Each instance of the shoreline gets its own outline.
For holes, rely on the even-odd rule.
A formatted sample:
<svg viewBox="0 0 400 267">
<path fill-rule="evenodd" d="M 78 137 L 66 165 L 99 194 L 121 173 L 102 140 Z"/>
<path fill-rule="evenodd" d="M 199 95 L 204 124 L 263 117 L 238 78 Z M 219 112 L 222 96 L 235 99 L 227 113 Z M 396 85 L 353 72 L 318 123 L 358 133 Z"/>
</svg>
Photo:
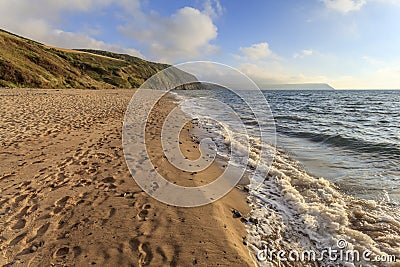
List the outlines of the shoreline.
<svg viewBox="0 0 400 267">
<path fill-rule="evenodd" d="M 134 90 L 62 90 L 0 89 L 0 100 L 3 108 L 0 120 L 3 129 L 0 133 L 2 137 L 0 156 L 0 205 L 0 264 L 41 265 L 45 264 L 85 266 L 89 264 L 110 265 L 169 265 L 174 266 L 201 265 L 254 265 L 248 247 L 242 243 L 247 234 L 244 224 L 237 218 L 233 218 L 232 209 L 239 210 L 244 216 L 250 209 L 246 201 L 246 194 L 236 188 L 215 203 L 195 208 L 179 208 L 160 203 L 149 196 L 136 185 L 127 168 L 121 146 L 121 132 L 124 113 Z M 154 154 L 157 163 L 179 183 L 195 184 L 189 174 L 179 174 L 164 162 L 162 155 L 160 150 Z M 222 170 L 214 163 L 209 170 L 195 175 L 197 184 L 209 182 L 212 175 Z M 188 131 L 181 136 L 184 150 L 191 150 L 189 156 L 195 156 L 197 149 L 192 149 L 195 145 Z M 168 97 L 161 107 L 164 111 L 174 103 Z M 161 120 L 160 114 L 156 114 L 157 121 Z M 156 126 L 152 126 L 152 131 L 157 132 Z"/>
<path fill-rule="evenodd" d="M 183 229 L 192 240 L 194 244 L 198 243 L 196 239 L 213 252 L 214 256 L 208 256 L 209 262 L 202 262 L 211 265 L 218 263 L 224 266 L 239 264 L 242 265 L 254 265 L 250 256 L 250 250 L 242 243 L 247 237 L 247 231 L 243 222 L 238 218 L 234 218 L 231 210 L 237 210 L 245 216 L 250 213 L 250 208 L 246 201 L 247 195 L 245 192 L 235 187 L 235 188 L 219 200 L 204 206 L 188 208 L 176 208 L 180 212 L 203 219 L 201 221 L 188 219 L 190 228 L 194 227 L 194 229 Z M 164 121 L 170 110 L 176 107 L 178 99 L 171 93 L 166 97 L 161 99 L 159 105 L 155 106 L 156 114 L 150 114 L 150 121 L 155 122 L 156 127 L 151 127 L 152 136 L 147 136 L 152 141 L 148 143 L 154 146 L 148 146 L 148 151 L 154 151 L 155 156 L 152 160 L 154 164 L 167 180 L 182 186 L 201 186 L 210 183 L 223 172 L 223 164 L 217 159 L 206 169 L 193 175 L 187 172 L 181 171 L 177 169 L 165 160 L 162 149 L 159 137 L 161 134 L 160 124 Z M 182 152 L 187 158 L 192 160 L 197 159 L 200 155 L 198 148 L 198 142 L 199 134 L 198 130 L 193 123 L 188 123 L 183 129 L 180 135 L 180 148 Z M 205 227 L 209 230 L 193 235 L 195 228 L 200 229 Z M 208 239 L 206 243 L 199 241 L 203 238 Z M 208 220 L 204 219 L 208 214 L 212 216 Z"/>
</svg>

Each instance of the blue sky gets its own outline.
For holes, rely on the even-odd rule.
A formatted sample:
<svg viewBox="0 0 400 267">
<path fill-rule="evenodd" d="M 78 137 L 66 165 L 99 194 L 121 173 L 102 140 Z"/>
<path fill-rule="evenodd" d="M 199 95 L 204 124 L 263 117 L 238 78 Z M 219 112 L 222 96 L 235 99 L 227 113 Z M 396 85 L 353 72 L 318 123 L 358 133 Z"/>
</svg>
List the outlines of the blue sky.
<svg viewBox="0 0 400 267">
<path fill-rule="evenodd" d="M 69 48 L 92 48 L 132 54 L 149 60 L 166 62 L 171 64 L 197 60 L 211 60 L 230 65 L 242 71 L 256 81 L 260 87 L 273 83 L 303 83 L 307 82 L 328 83 L 337 88 L 349 89 L 354 88 L 400 88 L 400 0 L 315 0 L 299 1 L 291 0 L 279 1 L 259 0 L 255 1 L 221 0 L 166 1 L 162 0 L 147 1 L 131 0 L 72 0 L 68 1 L 56 0 L 1 0 L 0 5 L 0 24 L 2 28 L 54 46 Z"/>
</svg>

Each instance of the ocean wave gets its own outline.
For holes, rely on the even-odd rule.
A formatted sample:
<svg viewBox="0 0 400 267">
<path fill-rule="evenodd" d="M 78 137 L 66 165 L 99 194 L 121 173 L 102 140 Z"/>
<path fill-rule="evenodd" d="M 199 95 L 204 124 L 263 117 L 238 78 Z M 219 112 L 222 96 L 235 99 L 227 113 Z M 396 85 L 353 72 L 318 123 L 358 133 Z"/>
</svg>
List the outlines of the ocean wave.
<svg viewBox="0 0 400 267">
<path fill-rule="evenodd" d="M 310 122 L 311 120 L 307 118 L 297 116 L 293 115 L 275 115 L 274 118 L 279 121 L 281 120 L 285 120 L 299 122 Z"/>
<path fill-rule="evenodd" d="M 277 126 L 277 131 L 293 137 L 305 138 L 311 141 L 329 145 L 348 149 L 359 152 L 368 153 L 378 153 L 381 155 L 390 157 L 395 156 L 400 156 L 400 147 L 396 144 L 392 143 L 374 142 L 363 139 L 352 137 L 342 136 L 344 135 L 336 133 L 334 134 L 326 134 L 321 132 L 315 133 L 317 132 L 296 131 L 287 127 Z"/>
<path fill-rule="evenodd" d="M 287 252 L 295 250 L 299 251 L 310 250 L 320 252 L 329 247 L 334 249 L 340 240 L 345 240 L 348 248 L 362 252 L 368 250 L 375 256 L 399 255 L 400 247 L 400 213 L 399 206 L 392 201 L 387 193 L 383 192 L 377 200 L 366 200 L 348 195 L 335 184 L 323 178 L 317 178 L 311 175 L 297 162 L 291 157 L 290 153 L 280 150 L 260 140 L 250 132 L 250 148 L 249 159 L 238 164 L 251 171 L 258 164 L 263 164 L 260 160 L 260 153 L 263 149 L 274 151 L 275 157 L 272 166 L 263 166 L 264 172 L 256 174 L 264 181 L 259 187 L 249 187 L 249 200 L 252 210 L 249 218 L 245 219 L 248 232 L 247 243 L 256 261 L 256 253 L 262 248 L 261 244 L 266 243 L 272 249 L 276 251 L 282 250 Z M 376 153 L 397 159 L 400 154 L 400 148 L 393 143 L 375 142 L 334 133 L 301 131 L 299 127 L 293 127 L 293 123 L 287 127 L 277 124 L 277 131 L 284 134 L 298 138 L 304 138 L 323 145 L 328 145 L 363 153 Z M 214 140 L 222 150 L 228 151 L 229 147 L 233 145 L 239 148 L 239 153 L 245 154 L 247 147 L 241 144 L 242 137 L 235 133 L 234 127 L 219 128 L 210 121 L 203 120 L 205 135 L 212 133 Z M 347 262 L 338 260 L 332 261 L 326 256 L 317 262 L 285 262 L 285 266 L 354 266 Z M 309 119 L 294 115 L 275 116 L 278 121 L 295 121 L 298 125 L 311 122 Z M 257 262 L 261 266 L 284 266 L 276 258 L 267 263 Z M 361 261 L 362 266 L 390 266 L 383 263 L 372 265 L 368 262 Z M 251 126 L 255 121 L 249 116 L 244 121 Z M 199 107 L 190 106 L 186 109 L 190 111 Z M 378 193 L 383 191 L 377 188 Z"/>
</svg>

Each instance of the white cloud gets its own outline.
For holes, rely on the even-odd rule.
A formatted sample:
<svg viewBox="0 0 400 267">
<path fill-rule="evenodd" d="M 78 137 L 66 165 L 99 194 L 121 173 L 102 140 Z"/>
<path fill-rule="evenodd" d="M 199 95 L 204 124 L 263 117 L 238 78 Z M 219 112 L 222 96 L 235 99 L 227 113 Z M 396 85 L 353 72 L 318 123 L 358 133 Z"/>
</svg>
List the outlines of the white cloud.
<svg viewBox="0 0 400 267">
<path fill-rule="evenodd" d="M 260 88 L 267 87 L 271 84 L 286 84 L 309 83 L 326 83 L 337 89 L 400 89 L 400 71 L 399 64 L 394 63 L 389 66 L 379 67 L 361 74 L 353 75 L 348 74 L 340 75 L 323 75 L 304 73 L 298 69 L 291 69 L 287 66 L 283 66 L 275 63 L 270 63 L 265 62 L 261 63 L 245 63 L 240 65 L 239 69 L 255 81 Z"/>
<path fill-rule="evenodd" d="M 239 70 L 241 71 L 255 81 L 259 87 L 263 88 L 263 85 L 272 84 L 285 83 L 286 79 L 282 75 L 277 73 L 275 69 L 273 74 L 271 70 L 274 68 L 263 66 L 262 67 L 258 64 L 250 63 L 244 63 L 239 66 Z"/>
<path fill-rule="evenodd" d="M 304 83 L 325 83 L 329 80 L 326 77 L 317 75 L 313 76 L 307 76 L 300 72 L 296 72 L 290 71 L 286 68 L 278 64 L 274 63 L 267 63 L 265 62 L 261 64 L 247 63 L 241 64 L 239 67 L 240 70 L 251 78 L 258 84 L 260 88 L 266 87 L 267 85 L 274 84 L 281 84 Z"/>
<path fill-rule="evenodd" d="M 89 48 L 107 50 L 120 53 L 126 53 L 134 56 L 143 57 L 141 53 L 135 49 L 131 48 L 124 48 L 120 46 L 103 42 L 92 37 L 88 33 L 82 32 L 69 32 L 59 29 L 58 25 L 62 19 L 62 15 L 69 12 L 88 12 L 105 7 L 116 1 L 124 1 L 122 0 L 74 0 L 66 1 L 44 0 L 31 1 L 29 0 L 21 0 L 17 1 L 0 1 L 0 24 L 4 29 L 31 39 L 44 43 L 48 45 L 66 48 Z M 131 5 L 135 1 L 130 1 Z"/>
<path fill-rule="evenodd" d="M 398 6 L 400 5 L 400 1 L 398 0 L 370 0 L 371 2 L 375 2 L 385 4 L 397 5 Z"/>
<path fill-rule="evenodd" d="M 218 17 L 221 16 L 224 10 L 222 6 L 218 0 L 205 0 L 203 6 L 204 11 L 203 12 L 213 19 Z"/>
<path fill-rule="evenodd" d="M 137 57 L 144 58 L 144 57 L 138 50 L 131 48 L 125 48 L 117 45 L 105 43 L 105 42 L 97 40 L 85 34 L 81 33 L 67 32 L 60 30 L 54 30 L 49 34 L 48 34 L 42 38 L 46 40 L 46 44 L 53 44 L 56 46 L 60 46 L 70 48 L 82 48 L 103 50 L 132 55 Z"/>
<path fill-rule="evenodd" d="M 130 22 L 118 29 L 127 36 L 139 41 L 148 46 L 152 56 L 158 60 L 169 62 L 186 59 L 199 58 L 217 50 L 217 47 L 210 43 L 217 37 L 217 28 L 214 24 L 212 18 L 206 12 L 190 7 L 185 7 L 180 9 L 175 13 L 168 17 L 164 17 L 156 13 L 152 13 L 147 16 L 142 16 L 141 20 L 136 22 L 134 17 Z"/>
<path fill-rule="evenodd" d="M 34 0 L 36 1 L 24 0 L 15 1 L 9 0 L 2 0 L 0 3 L 0 18 L 1 22 L 14 22 L 16 27 L 22 27 L 26 26 L 25 21 L 33 19 L 40 20 L 44 20 L 50 23 L 58 23 L 61 21 L 62 15 L 74 12 L 86 12 L 98 10 L 115 2 L 123 1 L 121 0 L 71 0 L 67 1 L 57 0 Z M 1 25 L 4 26 L 11 26 L 9 25 Z"/>
<path fill-rule="evenodd" d="M 311 49 L 307 49 L 309 50 L 303 50 L 299 53 L 295 53 L 293 56 L 293 58 L 297 59 L 299 58 L 303 58 L 307 56 L 311 56 L 313 54 L 313 50 Z"/>
<path fill-rule="evenodd" d="M 324 4 L 329 8 L 335 10 L 344 14 L 348 13 L 348 12 L 360 10 L 366 3 L 368 1 L 364 0 L 323 0 Z"/>
<path fill-rule="evenodd" d="M 140 52 L 132 48 L 125 48 L 115 44 L 105 42 L 99 39 L 98 30 L 94 31 L 91 25 L 83 24 L 80 29 L 73 32 L 63 29 L 63 25 L 70 15 L 90 13 L 94 14 L 104 12 L 110 7 L 120 7 L 118 17 L 121 25 L 115 25 L 126 37 L 130 37 L 135 44 L 139 44 L 154 60 L 160 60 L 171 63 L 181 60 L 198 59 L 219 49 L 211 43 L 218 35 L 217 28 L 213 21 L 223 13 L 223 8 L 218 0 L 208 0 L 203 2 L 202 10 L 190 7 L 183 7 L 170 16 L 161 16 L 154 11 L 142 12 L 140 0 L 72 0 L 68 1 L 56 0 L 20 0 L 16 1 L 8 0 L 0 0 L 0 26 L 12 32 L 52 46 L 57 46 L 67 48 L 89 48 L 102 49 L 131 54 L 137 56 L 144 57 Z"/>
<path fill-rule="evenodd" d="M 254 44 L 249 47 L 240 47 L 239 50 L 243 53 L 244 57 L 242 56 L 235 56 L 238 58 L 254 60 L 255 61 L 267 58 L 273 55 L 272 51 L 269 49 L 269 45 L 266 41 L 262 43 Z"/>
<path fill-rule="evenodd" d="M 351 89 L 353 88 L 358 89 L 400 89 L 400 67 L 389 66 L 376 69 L 363 76 L 345 76 L 332 79 L 332 84 L 335 84 L 338 88 Z"/>
</svg>

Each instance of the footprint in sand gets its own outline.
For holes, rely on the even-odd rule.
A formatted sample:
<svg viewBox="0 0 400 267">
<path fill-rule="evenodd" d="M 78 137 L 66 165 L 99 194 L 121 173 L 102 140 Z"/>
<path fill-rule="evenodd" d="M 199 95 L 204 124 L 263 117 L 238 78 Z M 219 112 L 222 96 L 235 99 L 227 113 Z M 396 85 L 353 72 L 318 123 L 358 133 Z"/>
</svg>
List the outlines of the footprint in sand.
<svg viewBox="0 0 400 267">
<path fill-rule="evenodd" d="M 31 163 L 32 165 L 37 164 L 43 163 L 45 161 L 43 160 L 37 160 L 39 161 L 35 161 Z"/>
<path fill-rule="evenodd" d="M 41 242 L 37 242 L 29 246 L 18 253 L 17 256 L 26 255 L 28 254 L 37 252 L 38 249 L 44 246 L 44 241 L 39 241 Z"/>
<path fill-rule="evenodd" d="M 30 194 L 25 194 L 20 196 L 19 196 L 15 198 L 15 203 L 18 204 L 22 201 L 26 199 L 29 195 Z"/>
<path fill-rule="evenodd" d="M 18 167 L 21 167 L 27 164 L 27 163 L 28 162 L 24 161 L 20 163 L 19 162 Z"/>
<path fill-rule="evenodd" d="M 26 237 L 27 233 L 28 232 L 25 232 L 21 234 L 16 237 L 12 240 L 11 240 L 9 244 L 10 246 L 14 246 L 20 242 Z"/>
<path fill-rule="evenodd" d="M 37 218 L 35 221 L 45 220 L 51 218 L 51 215 L 47 213 L 48 214 L 45 214 Z"/>
<path fill-rule="evenodd" d="M 21 218 L 22 219 L 20 219 L 13 225 L 11 229 L 14 230 L 19 230 L 24 228 L 26 224 L 26 220 Z"/>
<path fill-rule="evenodd" d="M 156 251 L 162 258 L 163 263 L 166 264 L 168 261 L 167 257 L 164 250 L 160 247 L 158 247 L 157 246 Z"/>
<path fill-rule="evenodd" d="M 113 207 L 110 208 L 112 209 L 110 209 L 108 217 L 102 220 L 102 224 L 104 225 L 105 224 L 115 215 L 116 211 L 117 210 Z"/>
<path fill-rule="evenodd" d="M 13 172 L 9 174 L 4 174 L 1 176 L 0 177 L 0 181 L 5 180 L 12 180 L 9 178 L 16 176 L 15 173 L 16 172 Z"/>
<path fill-rule="evenodd" d="M 81 247 L 77 246 L 75 246 L 74 248 L 73 246 L 74 258 L 76 258 L 82 254 L 82 250 Z"/>
<path fill-rule="evenodd" d="M 15 188 L 19 190 L 24 189 L 29 185 L 31 184 L 31 181 L 24 181 L 26 182 L 22 182 L 18 187 Z"/>
<path fill-rule="evenodd" d="M 1 199 L 0 202 L 0 207 L 4 207 L 2 206 L 7 203 L 10 199 L 11 198 L 4 198 L 6 199 Z"/>
<path fill-rule="evenodd" d="M 70 198 L 70 196 L 66 196 L 62 198 L 55 202 L 56 206 L 53 211 L 54 214 L 57 214 L 61 212 L 65 207 L 67 203 L 67 202 Z"/>
<path fill-rule="evenodd" d="M 30 207 L 28 206 L 23 207 L 21 210 L 20 210 L 18 214 L 16 214 L 15 218 L 20 218 L 26 216 Z"/>
<path fill-rule="evenodd" d="M 50 222 L 47 223 L 43 225 L 36 231 L 36 235 L 28 240 L 27 242 L 29 243 L 37 239 L 38 238 L 42 237 L 48 230 L 50 225 Z"/>
<path fill-rule="evenodd" d="M 114 183 L 116 180 L 112 177 L 106 177 L 108 178 L 104 178 L 102 181 L 102 182 L 107 183 Z"/>
<path fill-rule="evenodd" d="M 141 209 L 137 216 L 140 220 L 141 221 L 146 221 L 147 219 L 148 214 L 149 216 L 149 210 L 151 207 L 151 205 L 149 204 L 144 204 Z"/>
<path fill-rule="evenodd" d="M 62 206 L 66 206 L 65 205 L 68 200 L 69 198 L 70 200 L 70 196 L 66 196 L 60 199 L 56 202 L 56 205 L 64 207 Z"/>
<path fill-rule="evenodd" d="M 138 261 L 139 266 L 151 265 L 150 264 L 153 258 L 153 254 L 151 250 L 149 242 L 141 243 L 138 239 L 134 238 L 133 238 L 129 240 L 129 245 L 131 249 L 132 252 L 137 255 L 139 260 Z"/>
<path fill-rule="evenodd" d="M 32 205 L 34 206 L 29 207 L 28 211 L 27 209 L 27 214 L 30 214 L 38 210 L 39 209 L 39 205 L 37 204 Z"/>
<path fill-rule="evenodd" d="M 140 221 L 146 221 L 147 216 L 149 212 L 147 211 L 149 210 L 142 210 L 138 213 L 138 217 L 142 220 Z"/>
<path fill-rule="evenodd" d="M 57 176 L 57 181 L 59 182 L 63 182 L 67 177 L 64 173 L 58 173 Z"/>
<path fill-rule="evenodd" d="M 106 187 L 110 188 L 108 189 L 114 189 L 118 187 L 115 185 L 116 179 L 113 177 L 107 177 L 102 180 L 102 181 Z"/>
<path fill-rule="evenodd" d="M 69 247 L 63 247 L 59 249 L 55 252 L 54 256 L 57 257 L 66 257 L 66 256 L 69 252 L 70 251 Z"/>
</svg>

